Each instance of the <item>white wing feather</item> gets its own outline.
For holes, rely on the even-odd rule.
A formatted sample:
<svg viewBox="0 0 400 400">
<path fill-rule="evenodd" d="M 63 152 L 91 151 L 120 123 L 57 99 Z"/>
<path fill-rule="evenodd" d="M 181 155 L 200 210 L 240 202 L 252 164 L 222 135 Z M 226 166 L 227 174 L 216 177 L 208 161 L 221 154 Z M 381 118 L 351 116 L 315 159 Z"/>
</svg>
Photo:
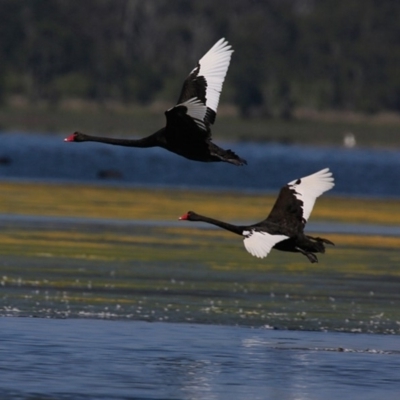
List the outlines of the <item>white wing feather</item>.
<svg viewBox="0 0 400 400">
<path fill-rule="evenodd" d="M 254 256 L 260 258 L 265 258 L 269 253 L 275 244 L 289 238 L 284 235 L 272 235 L 262 231 L 248 230 L 250 231 L 244 231 L 243 234 L 245 237 L 244 241 L 244 245 L 247 251 Z"/>
<path fill-rule="evenodd" d="M 198 76 L 204 76 L 207 82 L 206 95 L 206 106 L 216 112 L 218 107 L 220 94 L 221 92 L 223 83 L 228 69 L 233 51 L 227 41 L 222 37 L 199 61 L 200 68 L 199 69 Z M 192 72 L 197 68 L 196 67 Z"/>
<path fill-rule="evenodd" d="M 184 106 L 187 109 L 186 114 L 188 115 L 193 119 L 200 129 L 207 130 L 204 122 L 207 112 L 207 106 L 202 103 L 199 99 L 194 97 L 182 103 L 178 104 L 173 108 Z M 172 108 L 169 110 L 168 111 L 172 110 Z"/>
<path fill-rule="evenodd" d="M 288 186 L 295 191 L 295 197 L 303 202 L 303 218 L 307 221 L 311 213 L 315 203 L 316 199 L 325 192 L 329 190 L 334 187 L 334 179 L 331 172 L 330 173 L 329 168 L 326 168 L 313 174 L 300 179 L 295 180 L 289 183 L 288 182 Z"/>
</svg>

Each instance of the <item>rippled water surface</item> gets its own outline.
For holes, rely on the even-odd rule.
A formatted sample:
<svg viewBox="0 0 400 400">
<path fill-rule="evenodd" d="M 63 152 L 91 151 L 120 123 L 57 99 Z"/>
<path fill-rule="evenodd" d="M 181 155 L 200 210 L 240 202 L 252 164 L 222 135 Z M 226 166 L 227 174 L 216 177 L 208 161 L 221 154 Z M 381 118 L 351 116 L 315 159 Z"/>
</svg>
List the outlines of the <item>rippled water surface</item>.
<svg viewBox="0 0 400 400">
<path fill-rule="evenodd" d="M 397 400 L 400 389 L 398 374 L 400 366 L 400 339 L 396 336 L 311 332 L 282 331 L 203 325 L 66 319 L 0 318 L 0 394 L 3 399 L 226 399 L 323 399 L 327 400 L 340 398 L 365 400 L 383 398 L 387 400 Z"/>
</svg>

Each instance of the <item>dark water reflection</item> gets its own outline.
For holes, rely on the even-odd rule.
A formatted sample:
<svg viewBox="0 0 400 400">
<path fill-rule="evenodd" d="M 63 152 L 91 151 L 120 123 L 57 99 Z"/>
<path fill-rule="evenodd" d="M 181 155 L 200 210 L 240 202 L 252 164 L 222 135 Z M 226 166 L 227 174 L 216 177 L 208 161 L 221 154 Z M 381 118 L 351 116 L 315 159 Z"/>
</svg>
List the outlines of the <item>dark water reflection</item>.
<svg viewBox="0 0 400 400">
<path fill-rule="evenodd" d="M 161 149 L 136 149 L 93 143 L 64 143 L 62 137 L 27 134 L 8 134 L 2 133 L 1 138 L 0 156 L 10 161 L 0 166 L 0 178 L 21 179 L 45 179 L 56 180 L 65 179 L 77 181 L 98 182 L 108 177 L 107 181 L 123 184 L 148 185 L 165 185 L 275 191 L 285 183 L 295 178 L 307 175 L 324 167 L 330 167 L 336 178 L 336 185 L 332 193 L 372 196 L 400 196 L 400 185 L 396 184 L 400 179 L 400 150 L 347 149 L 336 147 L 313 147 L 267 143 L 248 143 L 222 144 L 226 147 L 230 147 L 248 161 L 248 166 L 239 168 L 223 163 L 201 163 L 190 161 Z"/>
<path fill-rule="evenodd" d="M 364 400 L 382 398 L 389 400 L 398 398 L 398 378 L 400 343 L 398 337 L 392 336 L 279 331 L 203 325 L 84 320 L 56 320 L 21 318 L 1 318 L 0 323 L 0 371 L 0 390 L 3 398 L 122 399 L 333 399 L 340 397 Z"/>
</svg>

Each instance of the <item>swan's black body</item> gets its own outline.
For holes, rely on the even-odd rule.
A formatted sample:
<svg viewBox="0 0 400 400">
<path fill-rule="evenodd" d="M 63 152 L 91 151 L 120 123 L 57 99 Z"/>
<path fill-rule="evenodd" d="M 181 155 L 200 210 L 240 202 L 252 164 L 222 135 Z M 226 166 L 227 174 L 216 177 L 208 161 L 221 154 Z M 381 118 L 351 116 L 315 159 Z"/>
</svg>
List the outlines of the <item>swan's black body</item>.
<svg viewBox="0 0 400 400">
<path fill-rule="evenodd" d="M 295 228 L 283 224 L 279 224 L 269 221 L 268 218 L 258 223 L 251 225 L 235 225 L 204 216 L 198 214 L 192 211 L 190 211 L 179 219 L 183 220 L 194 221 L 199 221 L 211 224 L 219 227 L 239 235 L 246 236 L 246 232 L 265 232 L 271 235 L 283 235 L 289 238 L 277 243 L 273 247 L 274 249 L 287 252 L 299 252 L 307 257 L 312 264 L 318 262 L 318 257 L 313 253 L 325 253 L 325 244 L 335 245 L 327 239 L 305 235 L 302 228 Z"/>
<path fill-rule="evenodd" d="M 211 126 L 215 121 L 220 92 L 230 61 L 231 55 L 233 51 L 225 40 L 221 39 L 206 54 L 185 80 L 177 105 L 166 111 L 166 126 L 149 136 L 141 139 L 122 139 L 92 136 L 77 132 L 64 139 L 69 142 L 81 142 L 90 141 L 122 146 L 143 148 L 160 147 L 191 160 L 206 162 L 217 162 L 222 161 L 237 165 L 248 164 L 245 160 L 236 155 L 233 151 L 223 149 L 213 143 L 211 135 Z"/>
<path fill-rule="evenodd" d="M 304 230 L 307 221 L 317 197 L 334 186 L 332 175 L 327 168 L 309 176 L 292 182 L 283 187 L 268 217 L 260 222 L 250 225 L 234 225 L 195 213 L 190 211 L 182 216 L 180 220 L 201 221 L 214 225 L 244 237 L 244 244 L 247 250 L 253 255 L 261 258 L 266 257 L 272 248 L 282 251 L 291 252 L 299 252 L 307 257 L 311 263 L 319 262 L 315 253 L 325 253 L 325 244 L 334 244 L 327 239 L 305 235 Z"/>
<path fill-rule="evenodd" d="M 178 128 L 172 135 L 166 127 L 147 137 L 138 140 L 130 139 L 121 139 L 87 135 L 83 133 L 77 132 L 67 138 L 66 141 L 81 142 L 85 142 L 89 141 L 121 146 L 142 148 L 161 147 L 167 150 L 191 160 L 205 162 L 214 162 L 223 161 L 237 165 L 244 165 L 248 163 L 239 157 L 232 151 L 223 149 L 211 142 L 211 139 L 203 140 L 200 138 L 194 138 L 186 139 L 184 130 L 180 136 Z"/>
</svg>

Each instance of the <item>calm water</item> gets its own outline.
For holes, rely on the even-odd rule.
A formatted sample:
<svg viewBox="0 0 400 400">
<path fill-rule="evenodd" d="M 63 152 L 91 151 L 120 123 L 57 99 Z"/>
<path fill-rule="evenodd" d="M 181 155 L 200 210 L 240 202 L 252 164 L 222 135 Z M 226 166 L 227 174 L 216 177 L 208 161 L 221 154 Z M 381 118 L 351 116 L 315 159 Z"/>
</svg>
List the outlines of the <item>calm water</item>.
<svg viewBox="0 0 400 400">
<path fill-rule="evenodd" d="M 228 399 L 308 399 L 374 399 L 397 400 L 400 392 L 398 373 L 400 366 L 400 338 L 395 336 L 284 331 L 203 325 L 64 319 L 0 318 L 0 398 L 5 399 Z"/>
<path fill-rule="evenodd" d="M 1 134 L 0 161 L 0 178 L 68 180 L 92 182 L 104 181 L 104 176 L 107 181 L 123 184 L 148 185 L 164 185 L 220 188 L 276 191 L 287 182 L 329 166 L 336 177 L 336 187 L 329 193 L 352 194 L 370 196 L 400 196 L 400 185 L 395 182 L 400 182 L 400 150 L 392 150 L 346 149 L 338 147 L 320 147 L 292 146 L 269 143 L 236 143 L 231 145 L 217 142 L 222 146 L 231 148 L 248 161 L 248 166 L 239 168 L 225 163 L 202 163 L 190 161 L 161 149 L 137 149 L 112 146 L 96 143 L 64 143 L 62 137 L 28 134 Z"/>
</svg>

